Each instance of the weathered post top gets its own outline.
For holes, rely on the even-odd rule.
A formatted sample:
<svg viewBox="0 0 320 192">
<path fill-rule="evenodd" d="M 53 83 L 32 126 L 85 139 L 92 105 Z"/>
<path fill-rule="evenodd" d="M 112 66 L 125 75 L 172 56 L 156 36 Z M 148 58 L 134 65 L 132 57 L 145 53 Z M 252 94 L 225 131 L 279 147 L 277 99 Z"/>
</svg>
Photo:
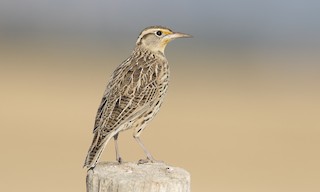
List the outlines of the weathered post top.
<svg viewBox="0 0 320 192">
<path fill-rule="evenodd" d="M 170 166 L 163 163 L 149 163 L 139 164 L 131 162 L 122 163 L 122 164 L 107 162 L 103 162 L 97 164 L 95 168 L 88 171 L 87 176 L 87 192 L 190 192 L 190 174 L 185 170 L 181 168 L 175 167 Z"/>
</svg>

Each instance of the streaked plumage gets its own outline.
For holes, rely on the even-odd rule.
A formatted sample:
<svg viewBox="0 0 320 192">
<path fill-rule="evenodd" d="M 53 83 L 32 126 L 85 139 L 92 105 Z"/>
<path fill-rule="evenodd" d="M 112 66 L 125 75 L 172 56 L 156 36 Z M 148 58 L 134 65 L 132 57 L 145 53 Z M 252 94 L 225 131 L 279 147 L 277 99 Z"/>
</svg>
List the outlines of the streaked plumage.
<svg viewBox="0 0 320 192">
<path fill-rule="evenodd" d="M 169 77 L 169 70 L 168 63 L 164 55 L 164 48 L 170 40 L 180 37 L 189 37 L 189 35 L 173 32 L 168 28 L 157 26 L 145 28 L 140 34 L 136 43 L 136 46 L 129 58 L 119 65 L 113 73 L 105 91 L 97 113 L 93 132 L 94 136 L 93 141 L 87 155 L 84 166 L 88 168 L 94 167 L 107 143 L 113 137 L 115 140 L 117 161 L 122 162 L 118 150 L 117 141 L 118 133 L 130 128 L 134 128 L 134 137 L 146 153 L 147 157 L 150 161 L 154 160 L 150 153 L 146 149 L 141 142 L 139 138 L 140 134 L 147 124 L 156 114 L 159 110 L 168 87 Z"/>
</svg>

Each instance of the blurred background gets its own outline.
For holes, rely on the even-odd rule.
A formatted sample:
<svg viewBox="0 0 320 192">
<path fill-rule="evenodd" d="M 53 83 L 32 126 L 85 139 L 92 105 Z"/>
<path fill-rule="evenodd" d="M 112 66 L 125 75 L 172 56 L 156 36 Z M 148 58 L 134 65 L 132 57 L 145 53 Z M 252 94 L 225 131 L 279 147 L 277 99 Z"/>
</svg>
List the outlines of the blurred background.
<svg viewBox="0 0 320 192">
<path fill-rule="evenodd" d="M 95 115 L 107 82 L 113 70 L 130 55 L 140 31 L 149 25 L 163 25 L 178 31 L 192 34 L 194 39 L 180 39 L 170 43 L 166 50 L 171 69 L 171 84 L 163 106 L 158 115 L 142 135 L 142 140 L 155 157 L 171 165 L 186 168 L 192 175 L 192 191 L 285 192 L 303 191 L 312 192 L 320 191 L 320 85 L 320 5 L 320 1 L 276 0 L 265 1 L 247 0 L 181 1 L 153 1 L 139 0 L 135 1 L 65 0 L 0 0 L 0 113 L 1 117 L 0 126 L 1 173 L 0 184 L 2 191 L 85 191 L 85 180 L 86 172 L 82 165 L 92 139 L 92 132 Z M 121 134 L 119 138 L 121 154 L 125 161 L 136 161 L 144 156 L 142 151 L 132 138 L 132 130 Z M 101 161 L 115 161 L 113 142 L 111 141 L 103 154 Z"/>
</svg>

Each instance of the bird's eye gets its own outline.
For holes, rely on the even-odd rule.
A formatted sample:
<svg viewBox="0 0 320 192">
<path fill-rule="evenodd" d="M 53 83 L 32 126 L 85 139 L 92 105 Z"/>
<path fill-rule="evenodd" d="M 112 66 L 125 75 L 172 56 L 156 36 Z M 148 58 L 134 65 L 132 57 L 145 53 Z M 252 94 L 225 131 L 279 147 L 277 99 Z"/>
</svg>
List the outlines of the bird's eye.
<svg viewBox="0 0 320 192">
<path fill-rule="evenodd" d="M 162 31 L 157 31 L 156 34 L 157 36 L 161 36 L 162 35 Z"/>
</svg>

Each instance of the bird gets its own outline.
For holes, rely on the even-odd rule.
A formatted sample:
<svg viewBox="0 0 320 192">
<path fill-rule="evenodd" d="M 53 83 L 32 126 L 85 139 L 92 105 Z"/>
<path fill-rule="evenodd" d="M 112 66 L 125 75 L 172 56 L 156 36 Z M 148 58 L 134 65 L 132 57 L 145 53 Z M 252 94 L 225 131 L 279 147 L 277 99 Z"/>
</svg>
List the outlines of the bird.
<svg viewBox="0 0 320 192">
<path fill-rule="evenodd" d="M 139 35 L 134 48 L 130 56 L 118 66 L 112 74 L 105 90 L 99 107 L 96 115 L 93 132 L 93 140 L 88 152 L 83 166 L 90 169 L 95 167 L 103 151 L 110 139 L 114 139 L 116 158 L 117 162 L 122 163 L 123 161 L 119 153 L 118 142 L 119 133 L 129 129 L 133 129 L 133 136 L 145 153 L 147 162 L 157 162 L 146 148 L 140 139 L 140 135 L 147 125 L 155 116 L 158 112 L 163 102 L 163 100 L 168 88 L 170 72 L 168 62 L 165 56 L 164 51 L 168 43 L 173 40 L 179 38 L 187 38 L 192 36 L 188 34 L 173 31 L 167 27 L 159 26 L 151 26 L 144 29 Z"/>
</svg>

